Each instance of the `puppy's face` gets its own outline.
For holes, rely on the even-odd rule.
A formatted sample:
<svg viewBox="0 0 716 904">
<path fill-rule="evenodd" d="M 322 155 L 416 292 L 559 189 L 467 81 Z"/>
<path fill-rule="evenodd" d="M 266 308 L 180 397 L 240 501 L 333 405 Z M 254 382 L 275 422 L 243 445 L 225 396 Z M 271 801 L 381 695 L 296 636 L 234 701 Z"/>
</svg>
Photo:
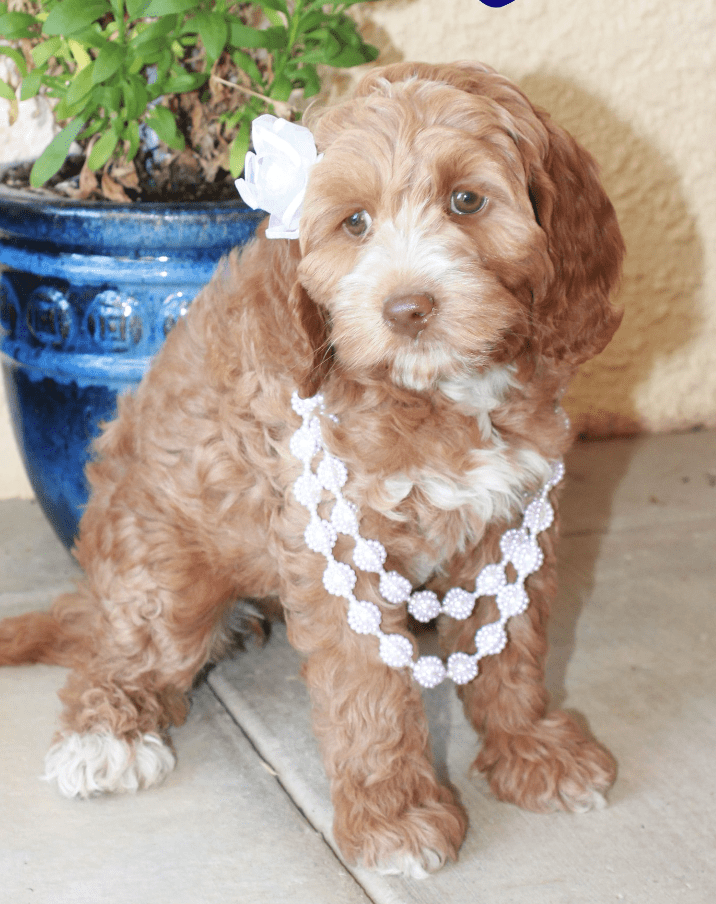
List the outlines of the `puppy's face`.
<svg viewBox="0 0 716 904">
<path fill-rule="evenodd" d="M 536 285 L 543 287 L 551 272 L 545 233 L 537 223 L 528 191 L 528 174 L 505 111 L 488 97 L 474 96 L 444 84 L 412 80 L 356 100 L 323 116 L 316 129 L 317 144 L 326 154 L 311 175 L 301 225 L 302 260 L 298 274 L 304 288 L 328 319 L 331 344 L 343 368 L 361 374 L 376 371 L 387 373 L 397 384 L 424 391 L 440 380 L 511 358 L 529 336 L 530 307 Z"/>
</svg>

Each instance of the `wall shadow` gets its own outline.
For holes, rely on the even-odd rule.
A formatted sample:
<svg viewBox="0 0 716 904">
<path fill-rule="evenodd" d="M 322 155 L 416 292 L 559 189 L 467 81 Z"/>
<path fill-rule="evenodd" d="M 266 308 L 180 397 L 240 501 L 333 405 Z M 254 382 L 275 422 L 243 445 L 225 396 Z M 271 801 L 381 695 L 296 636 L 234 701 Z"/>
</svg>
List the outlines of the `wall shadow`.
<svg viewBox="0 0 716 904">
<path fill-rule="evenodd" d="M 561 538 L 558 550 L 558 592 L 552 608 L 548 629 L 550 643 L 546 671 L 546 682 L 554 707 L 562 706 L 567 696 L 567 673 L 577 642 L 577 631 L 583 609 L 594 592 L 596 568 L 604 538 L 609 533 L 612 516 L 612 502 L 618 487 L 624 478 L 637 451 L 646 438 L 634 437 L 608 440 L 578 441 L 566 457 L 566 476 L 560 502 L 560 526 Z"/>
<path fill-rule="evenodd" d="M 701 331 L 706 320 L 698 302 L 704 273 L 703 250 L 695 219 L 683 194 L 681 175 L 668 160 L 630 125 L 622 120 L 600 99 L 573 82 L 548 72 L 538 72 L 517 80 L 534 104 L 548 110 L 555 121 L 574 135 L 598 159 L 604 185 L 617 211 L 627 248 L 622 285 L 616 301 L 626 309 L 622 325 L 603 355 L 585 365 L 574 382 L 565 404 L 581 433 L 599 436 L 634 433 L 644 429 L 669 429 L 695 426 L 687 422 L 659 423 L 659 415 L 651 410 L 646 416 L 638 405 L 640 389 L 644 388 L 657 364 L 663 365 L 680 354 Z M 668 399 L 668 408 L 674 408 L 674 400 Z"/>
</svg>

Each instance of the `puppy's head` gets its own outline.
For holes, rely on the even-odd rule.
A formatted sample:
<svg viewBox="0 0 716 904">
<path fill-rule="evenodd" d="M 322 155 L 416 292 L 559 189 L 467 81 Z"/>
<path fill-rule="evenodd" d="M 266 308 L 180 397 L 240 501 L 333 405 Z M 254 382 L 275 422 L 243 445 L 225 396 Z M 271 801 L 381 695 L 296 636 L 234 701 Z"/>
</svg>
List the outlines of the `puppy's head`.
<svg viewBox="0 0 716 904">
<path fill-rule="evenodd" d="M 316 352 L 303 391 L 315 391 L 327 370 L 327 343 L 342 368 L 357 375 L 386 374 L 399 385 L 422 391 L 465 372 L 515 360 L 521 354 L 539 355 L 573 367 L 602 350 L 621 320 L 609 303 L 609 294 L 619 276 L 623 247 L 613 209 L 602 189 L 591 157 L 507 80 L 481 65 L 399 64 L 374 71 L 361 82 L 352 100 L 324 112 L 312 126 L 323 158 L 310 175 L 301 225 L 301 261 L 291 302 Z"/>
</svg>

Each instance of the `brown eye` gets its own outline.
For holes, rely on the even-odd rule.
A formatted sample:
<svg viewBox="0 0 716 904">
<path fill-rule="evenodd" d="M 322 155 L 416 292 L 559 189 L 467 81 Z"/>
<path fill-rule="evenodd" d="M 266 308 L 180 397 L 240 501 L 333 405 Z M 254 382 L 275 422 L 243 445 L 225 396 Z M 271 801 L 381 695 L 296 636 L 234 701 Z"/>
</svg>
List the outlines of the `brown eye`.
<svg viewBox="0 0 716 904">
<path fill-rule="evenodd" d="M 372 219 L 366 210 L 360 210 L 348 217 L 343 222 L 343 227 L 351 236 L 360 237 L 367 233 L 372 223 Z"/>
<path fill-rule="evenodd" d="M 465 215 L 477 213 L 485 207 L 487 203 L 487 197 L 468 190 L 460 190 L 452 192 L 450 200 L 450 210 L 459 215 Z"/>
</svg>

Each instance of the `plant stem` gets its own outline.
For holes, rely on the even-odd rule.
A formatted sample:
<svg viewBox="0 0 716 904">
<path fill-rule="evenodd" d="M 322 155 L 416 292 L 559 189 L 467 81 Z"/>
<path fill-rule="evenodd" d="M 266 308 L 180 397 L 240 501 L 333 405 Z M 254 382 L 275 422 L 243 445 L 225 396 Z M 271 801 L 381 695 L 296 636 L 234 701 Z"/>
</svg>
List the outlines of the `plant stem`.
<svg viewBox="0 0 716 904">
<path fill-rule="evenodd" d="M 277 101 L 267 96 L 247 88 L 241 85 L 231 82 L 212 74 L 211 79 L 223 85 L 260 100 L 269 105 L 273 105 L 277 112 L 290 115 L 292 113 L 299 112 L 297 108 L 286 102 Z"/>
<path fill-rule="evenodd" d="M 117 16 L 116 18 L 118 31 L 117 32 L 117 41 L 121 46 L 124 42 L 126 28 L 125 21 L 125 4 L 124 0 L 117 0 Z"/>
<path fill-rule="evenodd" d="M 297 37 L 299 23 L 305 0 L 296 0 L 293 12 L 288 23 L 288 36 L 287 45 L 284 53 L 279 60 L 275 70 L 274 75 L 269 91 L 270 96 L 273 85 L 277 84 L 291 56 Z"/>
</svg>

